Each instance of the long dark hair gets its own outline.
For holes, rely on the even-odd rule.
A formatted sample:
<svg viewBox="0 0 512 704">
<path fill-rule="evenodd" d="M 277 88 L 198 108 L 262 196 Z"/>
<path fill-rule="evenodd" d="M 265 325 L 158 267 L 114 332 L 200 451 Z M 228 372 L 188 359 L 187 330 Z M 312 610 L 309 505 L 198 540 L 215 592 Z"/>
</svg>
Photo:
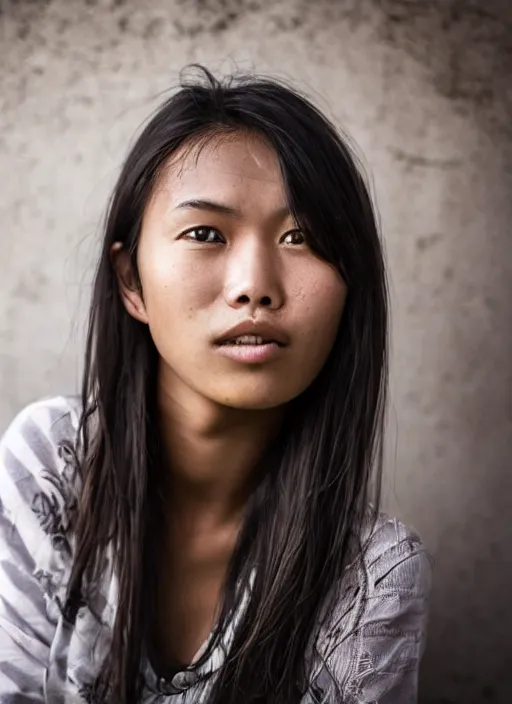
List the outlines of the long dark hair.
<svg viewBox="0 0 512 704">
<path fill-rule="evenodd" d="M 291 210 L 317 253 L 338 269 L 349 287 L 346 305 L 334 346 L 320 374 L 303 394 L 290 403 L 284 430 L 264 460 L 264 471 L 249 504 L 224 587 L 221 614 L 200 665 L 218 643 L 249 584 L 251 596 L 242 613 L 228 657 L 213 683 L 209 703 L 234 704 L 238 701 L 295 704 L 307 687 L 306 648 L 315 641 L 322 618 L 337 595 L 347 563 L 359 549 L 365 524 L 376 514 L 379 494 L 387 368 L 387 292 L 382 250 L 367 184 L 362 169 L 348 143 L 304 96 L 277 81 L 251 76 L 234 76 L 219 82 L 203 67 L 195 67 L 191 77 L 183 77 L 180 89 L 161 106 L 148 122 L 126 159 L 109 205 L 103 247 L 93 289 L 83 385 L 83 413 L 80 428 L 80 466 L 83 483 L 75 524 L 76 550 L 68 594 L 69 619 L 105 571 L 110 548 L 118 587 L 118 600 L 110 650 L 99 679 L 98 701 L 132 704 L 140 697 L 140 669 L 145 646 L 155 562 L 151 548 L 157 540 L 160 469 L 155 399 L 157 354 L 147 327 L 130 317 L 121 300 L 110 256 L 111 245 L 118 240 L 130 252 L 134 269 L 143 213 L 163 166 L 181 146 L 215 138 L 219 133 L 242 131 L 262 135 L 278 154 Z"/>
</svg>

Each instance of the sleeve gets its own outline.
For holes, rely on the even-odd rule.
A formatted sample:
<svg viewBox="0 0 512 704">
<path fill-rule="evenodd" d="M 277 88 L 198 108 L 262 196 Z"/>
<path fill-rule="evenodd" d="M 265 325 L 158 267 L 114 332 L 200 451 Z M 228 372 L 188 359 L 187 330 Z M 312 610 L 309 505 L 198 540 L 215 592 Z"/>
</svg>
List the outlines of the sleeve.
<svg viewBox="0 0 512 704">
<path fill-rule="evenodd" d="M 405 528 L 397 522 L 390 522 L 395 533 L 395 540 L 384 549 L 366 570 L 368 582 L 367 595 L 362 604 L 361 616 L 351 637 L 341 642 L 333 654 L 331 664 L 332 672 L 344 674 L 338 681 L 344 694 L 343 704 L 362 704 L 379 702 L 379 704 L 416 704 L 418 700 L 418 683 L 419 667 L 426 640 L 428 603 L 431 587 L 431 559 L 417 536 L 406 532 Z"/>
<path fill-rule="evenodd" d="M 42 556 L 48 549 L 48 537 L 42 528 L 37 511 L 33 509 L 43 496 L 40 486 L 40 468 L 51 466 L 56 457 L 49 438 L 29 407 L 17 417 L 0 441 L 0 704 L 25 704 L 45 702 L 44 681 L 52 641 L 56 625 L 48 616 L 44 594 L 40 582 L 41 577 L 49 579 L 49 572 L 40 570 Z"/>
</svg>

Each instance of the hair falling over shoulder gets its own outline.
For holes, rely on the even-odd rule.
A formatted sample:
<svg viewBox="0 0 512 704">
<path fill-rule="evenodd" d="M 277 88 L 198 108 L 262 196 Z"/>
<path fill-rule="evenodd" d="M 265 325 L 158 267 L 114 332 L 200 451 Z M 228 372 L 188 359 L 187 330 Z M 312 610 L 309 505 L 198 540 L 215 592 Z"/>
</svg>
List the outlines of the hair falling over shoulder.
<svg viewBox="0 0 512 704">
<path fill-rule="evenodd" d="M 197 664 L 203 663 L 222 636 L 251 579 L 251 596 L 237 629 L 229 655 L 214 684 L 209 704 L 257 703 L 297 704 L 307 685 L 306 645 L 314 642 L 330 600 L 335 598 L 347 563 L 358 549 L 369 505 L 378 508 L 387 374 L 387 290 L 382 248 L 369 192 L 362 170 L 344 136 L 300 93 L 272 79 L 238 75 L 219 82 L 204 68 L 192 66 L 178 90 L 153 114 L 126 159 L 109 205 L 102 250 L 93 288 L 83 382 L 83 413 L 80 431 L 80 464 L 83 486 L 75 523 L 76 551 L 69 589 L 68 610 L 70 619 L 103 571 L 110 548 L 118 584 L 118 601 L 110 651 L 97 684 L 96 701 L 107 704 L 134 704 L 140 699 L 139 675 L 152 599 L 153 547 L 159 531 L 159 441 L 155 427 L 157 354 L 147 327 L 130 317 L 122 304 L 109 253 L 114 242 L 123 242 L 135 266 L 143 212 L 161 171 L 178 148 L 226 132 L 250 132 L 263 136 L 278 155 L 291 211 L 308 235 L 314 251 L 339 270 L 348 286 L 346 305 L 333 349 L 320 374 L 303 394 L 291 402 L 284 429 L 264 461 L 262 478 L 249 503 L 224 588 L 221 613 L 207 649 Z"/>
</svg>

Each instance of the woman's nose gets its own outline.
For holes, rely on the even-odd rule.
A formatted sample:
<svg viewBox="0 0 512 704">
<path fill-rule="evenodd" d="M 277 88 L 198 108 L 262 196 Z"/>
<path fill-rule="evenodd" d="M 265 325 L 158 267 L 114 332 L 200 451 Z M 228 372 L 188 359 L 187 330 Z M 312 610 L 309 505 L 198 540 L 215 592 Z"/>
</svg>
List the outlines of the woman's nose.
<svg viewBox="0 0 512 704">
<path fill-rule="evenodd" d="M 284 303 L 284 294 L 283 285 L 278 269 L 278 263 L 272 253 L 264 251 L 263 247 L 249 247 L 243 252 L 233 252 L 233 256 L 227 267 L 225 289 L 225 301 L 233 308 L 248 307 L 251 313 L 259 307 L 275 310 L 279 309 Z"/>
</svg>

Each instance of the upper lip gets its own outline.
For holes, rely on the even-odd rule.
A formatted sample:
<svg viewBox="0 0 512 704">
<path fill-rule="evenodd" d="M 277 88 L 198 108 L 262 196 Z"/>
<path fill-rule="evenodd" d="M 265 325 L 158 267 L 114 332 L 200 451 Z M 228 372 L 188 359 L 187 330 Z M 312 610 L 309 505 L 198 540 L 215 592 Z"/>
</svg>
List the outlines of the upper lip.
<svg viewBox="0 0 512 704">
<path fill-rule="evenodd" d="M 246 320 L 227 330 L 218 336 L 215 340 L 215 344 L 221 344 L 228 341 L 243 335 L 252 335 L 262 337 L 263 339 L 278 343 L 283 346 L 289 344 L 289 337 L 283 330 L 267 322 L 258 322 L 250 320 Z"/>
</svg>

